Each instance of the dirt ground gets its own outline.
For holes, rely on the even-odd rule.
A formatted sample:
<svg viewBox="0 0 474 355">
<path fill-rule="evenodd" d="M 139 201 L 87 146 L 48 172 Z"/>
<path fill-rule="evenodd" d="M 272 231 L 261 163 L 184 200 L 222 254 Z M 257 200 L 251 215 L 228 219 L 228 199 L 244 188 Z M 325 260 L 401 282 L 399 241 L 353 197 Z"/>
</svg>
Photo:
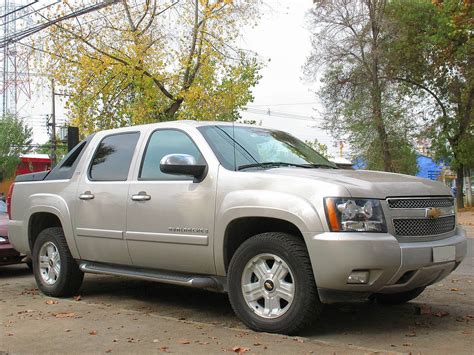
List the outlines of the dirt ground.
<svg viewBox="0 0 474 355">
<path fill-rule="evenodd" d="M 78 298 L 55 299 L 44 296 L 38 291 L 33 277 L 25 265 L 19 265 L 0 268 L 0 354 L 63 353 L 192 353 L 209 353 L 324 354 L 394 354 L 398 353 L 425 354 L 474 354 L 474 228 L 467 223 L 474 222 L 474 215 L 462 212 L 459 219 L 467 225 L 469 254 L 460 266 L 450 277 L 430 287 L 419 297 L 408 304 L 397 306 L 384 306 L 369 302 L 326 306 L 318 320 L 298 337 L 265 334 L 249 331 L 234 315 L 225 294 L 216 293 L 117 277 L 87 275 Z"/>
<path fill-rule="evenodd" d="M 464 226 L 474 227 L 474 208 L 469 208 L 471 209 L 462 209 L 464 210 L 458 212 L 458 223 L 459 223 Z"/>
</svg>

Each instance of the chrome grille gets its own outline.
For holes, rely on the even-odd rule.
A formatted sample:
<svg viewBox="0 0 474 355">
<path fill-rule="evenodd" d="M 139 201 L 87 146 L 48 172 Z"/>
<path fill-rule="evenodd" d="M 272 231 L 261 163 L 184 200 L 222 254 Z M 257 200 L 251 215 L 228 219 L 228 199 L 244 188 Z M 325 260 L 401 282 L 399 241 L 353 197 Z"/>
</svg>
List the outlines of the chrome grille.
<svg viewBox="0 0 474 355">
<path fill-rule="evenodd" d="M 433 236 L 451 232 L 455 227 L 455 216 L 447 216 L 435 219 L 421 218 L 394 219 L 393 224 L 396 237 L 412 237 Z"/>
<path fill-rule="evenodd" d="M 389 208 L 396 209 L 416 209 L 434 207 L 452 207 L 454 204 L 454 200 L 451 198 L 440 198 L 438 199 L 389 199 L 387 200 Z"/>
</svg>

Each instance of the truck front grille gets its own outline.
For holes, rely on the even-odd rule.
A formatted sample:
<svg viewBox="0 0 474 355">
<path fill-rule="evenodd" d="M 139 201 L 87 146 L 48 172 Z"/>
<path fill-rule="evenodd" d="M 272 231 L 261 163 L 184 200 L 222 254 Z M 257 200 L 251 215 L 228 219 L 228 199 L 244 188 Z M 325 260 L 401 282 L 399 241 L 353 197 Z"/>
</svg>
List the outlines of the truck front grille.
<svg viewBox="0 0 474 355">
<path fill-rule="evenodd" d="M 434 207 L 452 207 L 454 204 L 454 200 L 451 198 L 438 198 L 436 199 L 389 199 L 387 200 L 389 208 L 396 209 L 416 209 Z"/>
<path fill-rule="evenodd" d="M 393 220 L 393 224 L 396 237 L 401 237 L 409 241 L 415 241 L 414 238 L 421 237 L 422 240 L 433 240 L 432 236 L 441 235 L 453 231 L 455 228 L 455 215 L 442 217 L 436 219 L 420 218 L 403 218 Z"/>
</svg>

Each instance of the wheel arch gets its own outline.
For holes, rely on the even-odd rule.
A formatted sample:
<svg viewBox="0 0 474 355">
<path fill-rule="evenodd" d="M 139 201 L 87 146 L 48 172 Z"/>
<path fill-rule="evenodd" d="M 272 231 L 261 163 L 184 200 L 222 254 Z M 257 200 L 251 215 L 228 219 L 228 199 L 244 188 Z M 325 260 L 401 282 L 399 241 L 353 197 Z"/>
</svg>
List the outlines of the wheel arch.
<svg viewBox="0 0 474 355">
<path fill-rule="evenodd" d="M 237 217 L 228 224 L 224 234 L 223 247 L 224 265 L 226 273 L 227 272 L 230 261 L 238 248 L 243 242 L 256 235 L 267 232 L 281 232 L 290 234 L 302 239 L 304 242 L 304 238 L 303 234 L 296 224 L 285 219 L 271 217 L 257 216 Z"/>
<path fill-rule="evenodd" d="M 62 227 L 66 241 L 72 256 L 75 258 L 80 258 L 79 253 L 75 242 L 69 211 L 65 202 L 61 199 L 55 199 L 54 203 L 46 205 L 44 204 L 40 205 L 36 205 L 30 208 L 29 213 L 27 228 L 28 243 L 30 252 L 31 253 L 35 241 L 41 231 L 47 228 L 54 227 Z"/>
</svg>

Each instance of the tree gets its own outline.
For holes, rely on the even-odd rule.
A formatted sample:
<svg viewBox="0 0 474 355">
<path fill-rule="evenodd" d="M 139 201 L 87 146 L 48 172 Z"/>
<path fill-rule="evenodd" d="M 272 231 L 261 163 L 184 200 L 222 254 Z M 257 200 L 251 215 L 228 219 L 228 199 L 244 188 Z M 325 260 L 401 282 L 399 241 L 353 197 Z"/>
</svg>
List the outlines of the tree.
<svg viewBox="0 0 474 355">
<path fill-rule="evenodd" d="M 68 149 L 67 144 L 58 142 L 56 142 L 56 158 L 58 162 L 68 153 Z M 41 154 L 46 154 L 51 158 L 53 147 L 51 142 L 49 139 L 49 141 L 41 145 L 35 149 L 35 152 Z"/>
<path fill-rule="evenodd" d="M 312 141 L 306 140 L 305 143 L 312 148 L 317 152 L 327 159 L 330 159 L 335 158 L 329 154 L 328 148 L 326 144 L 321 143 L 316 139 L 315 139 Z"/>
<path fill-rule="evenodd" d="M 177 119 L 204 119 L 231 120 L 238 117 L 237 111 L 253 99 L 250 89 L 259 81 L 260 64 L 253 54 L 236 48 L 235 44 L 243 26 L 257 19 L 260 1 L 240 0 L 190 0 L 170 2 L 147 0 L 141 5 L 129 0 L 124 0 L 115 6 L 73 19 L 58 23 L 50 28 L 43 52 L 50 54 L 44 68 L 69 93 L 67 104 L 72 122 L 80 127 L 82 133 L 128 125 Z M 65 2 L 66 9 L 72 6 Z"/>
<path fill-rule="evenodd" d="M 386 60 L 383 49 L 386 38 L 385 27 L 385 16 L 386 0 L 315 0 L 315 6 L 310 13 L 311 24 L 314 29 L 312 44 L 313 51 L 306 64 L 305 71 L 309 78 L 316 79 L 321 68 L 326 69 L 322 78 L 323 86 L 319 93 L 326 110 L 326 121 L 323 127 L 330 131 L 335 137 L 348 140 L 356 158 L 363 158 L 371 169 L 409 173 L 416 173 L 416 160 L 412 142 L 413 138 L 410 121 L 407 114 L 415 105 L 399 90 L 399 86 L 389 81 L 385 76 Z"/>
<path fill-rule="evenodd" d="M 446 0 L 440 1 L 417 0 L 392 2 L 387 8 L 391 36 L 384 51 L 389 54 L 388 73 L 391 80 L 402 82 L 411 90 L 411 95 L 416 95 L 432 102 L 433 109 L 424 122 L 422 134 L 431 139 L 432 149 L 436 157 L 445 160 L 457 173 L 457 203 L 459 208 L 463 206 L 462 186 L 465 167 L 470 168 L 474 166 L 474 50 L 473 29 L 474 7 L 471 1 Z"/>
<path fill-rule="evenodd" d="M 0 174 L 2 178 L 14 176 L 17 166 L 21 162 L 20 155 L 28 153 L 31 149 L 32 138 L 32 130 L 24 124 L 22 120 L 12 115 L 6 115 L 0 119 Z"/>
</svg>

